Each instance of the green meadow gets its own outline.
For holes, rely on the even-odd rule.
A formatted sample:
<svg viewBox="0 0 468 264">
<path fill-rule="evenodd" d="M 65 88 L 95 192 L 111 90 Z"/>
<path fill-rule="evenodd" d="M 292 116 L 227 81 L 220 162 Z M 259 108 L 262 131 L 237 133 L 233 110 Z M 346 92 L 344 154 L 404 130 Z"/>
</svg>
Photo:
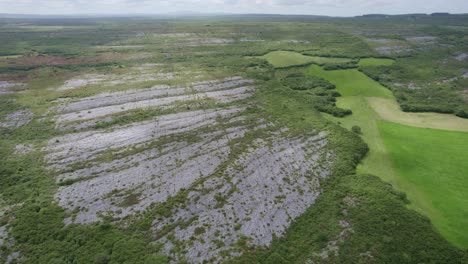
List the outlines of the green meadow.
<svg viewBox="0 0 468 264">
<path fill-rule="evenodd" d="M 277 68 L 284 68 L 294 66 L 298 66 L 302 65 L 311 64 L 311 63 L 320 65 L 329 63 L 332 64 L 336 64 L 349 62 L 352 60 L 345 58 L 333 58 L 329 57 L 307 56 L 297 52 L 285 51 L 273 51 L 261 57 Z"/>
<path fill-rule="evenodd" d="M 336 90 L 344 96 L 338 98 L 337 103 L 338 107 L 352 110 L 353 114 L 343 118 L 338 118 L 324 113 L 326 118 L 350 130 L 354 126 L 359 126 L 362 131 L 362 137 L 369 146 L 369 151 L 367 155 L 358 166 L 357 172 L 364 174 L 373 174 L 377 175 L 386 181 L 396 185 L 398 177 L 394 167 L 386 150 L 378 129 L 377 124 L 380 117 L 367 102 L 366 97 L 383 98 L 388 99 L 393 97 L 390 91 L 357 70 L 346 70 L 326 71 L 318 66 L 312 65 L 307 70 L 308 74 L 324 78 L 336 85 Z"/>
<path fill-rule="evenodd" d="M 358 64 L 360 66 L 389 66 L 395 63 L 396 62 L 392 59 L 380 58 L 364 58 L 360 60 Z"/>
<path fill-rule="evenodd" d="M 379 121 L 378 125 L 379 131 L 385 145 L 387 152 L 398 171 L 398 175 L 404 184 L 398 187 L 404 189 L 412 203 L 410 207 L 427 214 L 438 229 L 449 240 L 462 247 L 468 247 L 468 232 L 466 228 L 468 224 L 468 178 L 466 173 L 468 169 L 468 133 L 411 127 L 384 121 Z"/>
<path fill-rule="evenodd" d="M 368 97 L 367 100 L 375 112 L 383 119 L 387 121 L 416 127 L 439 129 L 454 131 L 463 131 L 468 132 L 468 120 L 456 116 L 451 114 L 433 113 L 419 113 L 403 112 L 397 102 L 393 99 L 373 97 Z"/>
<path fill-rule="evenodd" d="M 337 107 L 353 110 L 353 114 L 344 118 L 337 118 L 324 113 L 326 118 L 350 130 L 354 126 L 359 126 L 362 132 L 361 136 L 369 147 L 369 152 L 365 159 L 358 165 L 357 172 L 364 174 L 373 174 L 392 184 L 400 190 L 406 192 L 411 203 L 410 208 L 414 209 L 429 217 L 439 232 L 450 241 L 456 245 L 463 248 L 468 247 L 468 231 L 464 228 L 467 224 L 468 205 L 467 190 L 468 179 L 465 174 L 468 169 L 468 151 L 468 133 L 429 129 L 423 127 L 432 127 L 463 131 L 468 122 L 464 119 L 446 115 L 433 113 L 405 113 L 395 106 L 397 104 L 390 90 L 384 87 L 364 74 L 354 69 L 327 71 L 316 65 L 312 65 L 306 69 L 307 74 L 323 78 L 336 85 L 336 90 L 343 96 L 337 99 Z M 413 123 L 421 128 L 411 127 L 389 122 L 382 121 L 388 120 L 409 125 Z"/>
<path fill-rule="evenodd" d="M 381 85 L 377 82 L 371 79 L 364 74 L 355 69 L 338 70 L 330 71 L 325 71 L 322 67 L 315 65 L 311 65 L 307 70 L 308 74 L 320 77 L 325 79 L 331 82 L 337 86 L 336 89 L 342 96 L 353 96 L 374 97 L 393 98 L 392 92 Z"/>
</svg>

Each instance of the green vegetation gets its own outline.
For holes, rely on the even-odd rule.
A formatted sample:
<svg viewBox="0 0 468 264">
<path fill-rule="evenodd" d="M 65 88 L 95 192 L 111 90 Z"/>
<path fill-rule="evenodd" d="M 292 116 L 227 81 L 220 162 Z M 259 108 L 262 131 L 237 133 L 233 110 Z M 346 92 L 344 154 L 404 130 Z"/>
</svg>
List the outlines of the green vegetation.
<svg viewBox="0 0 468 264">
<path fill-rule="evenodd" d="M 339 123 L 343 127 L 351 131 L 353 126 L 360 126 L 362 133 L 362 137 L 369 147 L 369 152 L 357 167 L 357 172 L 377 175 L 385 181 L 397 186 L 399 177 L 396 172 L 393 164 L 380 135 L 377 124 L 380 118 L 368 104 L 366 98 L 357 96 L 352 96 L 348 97 L 342 97 L 338 99 L 337 106 L 343 108 L 352 109 L 353 114 L 343 118 L 336 118 L 332 116 L 326 115 L 327 118 L 335 123 Z"/>
<path fill-rule="evenodd" d="M 295 90 L 309 90 L 317 88 L 321 88 L 325 90 L 335 89 L 337 87 L 326 80 L 318 77 L 312 76 L 305 76 L 302 74 L 290 74 L 283 79 L 284 83 L 292 89 Z"/>
<path fill-rule="evenodd" d="M 457 131 L 463 131 L 468 132 L 468 120 L 460 118 L 456 116 L 448 114 L 430 113 L 413 113 L 403 112 L 396 101 L 393 99 L 370 97 L 366 99 L 374 111 L 384 120 L 396 123 L 418 127 L 439 129 Z"/>
<path fill-rule="evenodd" d="M 362 79 L 368 77 L 354 78 L 348 77 L 350 70 L 343 70 L 331 72 L 324 71 L 315 66 L 311 66 L 308 72 L 335 82 L 340 93 L 349 95 L 338 99 L 337 106 L 343 108 L 351 109 L 354 114 L 344 119 L 329 118 L 352 130 L 355 125 L 362 127 L 363 138 L 369 146 L 370 150 L 368 155 L 358 167 L 358 172 L 365 173 L 372 173 L 395 185 L 400 189 L 408 193 L 409 198 L 414 208 L 431 218 L 437 228 L 451 241 L 462 247 L 466 247 L 466 233 L 462 232 L 464 223 L 462 213 L 458 216 L 448 213 L 453 211 L 464 212 L 467 203 L 466 199 L 457 202 L 441 201 L 433 205 L 427 201 L 436 201 L 438 196 L 461 196 L 462 191 L 458 190 L 451 184 L 439 194 L 431 192 L 421 193 L 425 184 L 408 179 L 409 175 L 417 175 L 421 176 L 425 175 L 417 170 L 402 172 L 406 170 L 401 163 L 395 161 L 395 157 L 391 152 L 391 148 L 398 148 L 409 149 L 409 141 L 417 142 L 410 156 L 398 157 L 400 161 L 406 162 L 411 168 L 425 170 L 426 168 L 434 172 L 437 179 L 444 177 L 455 184 L 451 177 L 460 178 L 459 174 L 467 171 L 463 160 L 453 159 L 454 156 L 461 157 L 460 150 L 466 148 L 464 143 L 468 141 L 466 137 L 454 137 L 458 139 L 453 142 L 449 132 L 442 131 L 439 136 L 441 141 L 447 140 L 446 144 L 428 139 L 424 142 L 416 140 L 420 134 L 418 128 L 410 128 L 406 131 L 396 134 L 408 141 L 387 143 L 379 122 L 381 118 L 413 125 L 425 127 L 439 127 L 451 129 L 464 129 L 468 123 L 458 117 L 429 113 L 416 114 L 412 113 L 402 113 L 396 106 L 389 110 L 388 104 L 392 105 L 393 99 L 385 92 L 384 87 L 375 85 L 359 86 L 368 89 L 352 89 L 358 83 L 365 83 Z M 444 153 L 446 159 L 423 159 L 419 153 L 422 147 L 429 147 L 425 153 Z M 458 173 L 431 167 L 435 164 L 442 164 L 453 167 Z M 436 150 L 441 146 L 448 148 L 446 152 Z M 429 185 L 432 177 L 423 177 L 422 179 L 427 179 Z M 418 164 L 412 164 L 417 160 Z M 457 150 L 458 145 L 462 148 Z M 463 183 L 458 183 L 460 187 Z"/>
<path fill-rule="evenodd" d="M 392 98 L 392 93 L 387 89 L 381 85 L 377 82 L 371 79 L 364 74 L 355 69 L 351 69 L 331 71 L 326 71 L 321 66 L 313 65 L 307 68 L 307 72 L 309 75 L 316 76 L 323 78 L 332 83 L 336 85 L 336 90 L 343 96 L 354 96 L 375 97 Z"/>
<path fill-rule="evenodd" d="M 275 67 L 280 68 L 284 68 L 294 66 L 299 66 L 309 64 L 313 62 L 313 58 L 308 56 L 306 56 L 296 52 L 286 51 L 275 51 L 267 54 L 263 56 L 267 61 Z"/>
<path fill-rule="evenodd" d="M 402 109 L 408 112 L 434 112 L 456 114 L 462 117 L 467 118 L 463 113 L 468 112 L 468 106 L 465 94 L 468 83 L 468 78 L 463 77 L 465 71 L 461 70 L 467 62 L 458 61 L 455 55 L 448 55 L 446 51 L 438 50 L 431 50 L 430 52 L 414 55 L 412 57 L 400 58 L 392 66 L 377 67 L 369 66 L 365 67 L 361 67 L 361 70 L 393 91 Z"/>
<path fill-rule="evenodd" d="M 326 64 L 340 64 L 349 62 L 352 60 L 345 58 L 322 57 L 314 56 L 306 56 L 302 54 L 296 52 L 288 51 L 274 51 L 262 56 L 271 64 L 277 68 L 285 68 L 293 66 L 300 66 L 310 64 L 312 63 L 321 65 Z"/>
<path fill-rule="evenodd" d="M 0 246 L 0 262 L 5 262 L 8 254 L 19 251 L 25 263 L 166 263 L 171 260 L 162 250 L 162 245 L 154 244 L 153 221 L 168 214 L 187 199 L 190 189 L 185 189 L 161 204 L 154 204 L 146 211 L 121 220 L 106 216 L 100 224 L 80 225 L 65 225 L 64 220 L 75 215 L 58 206 L 54 197 L 57 190 L 71 184 L 73 180 L 56 183 L 54 172 L 47 169 L 42 149 L 50 139 L 65 132 L 56 129 L 49 110 L 64 98 L 76 99 L 112 90 L 141 89 L 163 84 L 182 86 L 193 80 L 212 80 L 236 75 L 255 80 L 256 94 L 248 101 L 247 118 L 260 118 L 279 127 L 288 127 L 291 135 L 306 135 L 325 130 L 328 134 L 328 147 L 334 154 L 333 176 L 320 182 L 323 191 L 316 204 L 297 219 L 283 237 L 275 240 L 270 248 L 252 248 L 247 241 L 240 239 L 239 248 L 247 254 L 232 262 L 243 263 L 303 263 L 309 260 L 319 263 L 467 263 L 466 252 L 456 248 L 450 242 L 463 249 L 467 247 L 467 212 L 466 187 L 467 133 L 442 131 L 402 126 L 394 123 L 423 127 L 467 131 L 467 122 L 453 115 L 426 113 L 403 113 L 399 107 L 406 111 L 434 111 L 462 116 L 468 112 L 467 96 L 468 78 L 463 78 L 466 61 L 456 60 L 457 54 L 468 52 L 468 17 L 460 15 L 448 18 L 414 17 L 320 19 L 308 17 L 247 16 L 185 20 L 159 19 L 74 19 L 0 20 L 0 80 L 25 82 L 28 86 L 15 88 L 26 92 L 14 94 L 0 94 L 0 121 L 15 110 L 30 109 L 35 115 L 35 120 L 21 128 L 0 128 L 0 227 L 6 225 L 14 242 L 12 247 Z M 167 72 L 184 72 L 171 81 L 150 81 L 138 84 L 124 84 L 111 88 L 101 85 L 90 85 L 82 89 L 59 91 L 52 90 L 76 75 L 110 73 L 118 75 L 127 73 L 131 67 L 148 63 L 159 65 Z M 150 119 L 163 113 L 158 108 L 127 111 L 111 120 L 98 123 L 88 129 L 110 129 L 115 125 L 125 125 Z M 139 193 L 124 193 L 119 204 L 123 209 L 140 201 Z M 425 35 L 436 37 L 436 44 L 419 44 L 405 37 Z M 233 152 L 242 153 L 248 143 L 260 135 L 248 135 L 244 141 L 235 141 Z M 14 151 L 17 144 L 31 144 L 34 150 L 23 155 Z M 225 43 L 192 44 L 193 39 L 230 40 Z M 164 229 L 162 233 L 188 225 L 184 221 Z M 322 259 L 328 245 L 336 245 L 336 255 L 328 248 L 328 259 Z M 136 152 L 156 146 L 151 145 L 125 151 Z M 201 237 L 206 230 L 199 227 L 195 232 Z M 226 199 L 219 195 L 217 202 L 226 204 Z M 199 103 L 194 109 L 204 109 L 204 104 Z"/>
<path fill-rule="evenodd" d="M 355 125 L 356 126 L 352 126 L 351 131 L 357 134 L 362 134 L 362 130 L 359 126 Z"/>
<path fill-rule="evenodd" d="M 392 59 L 380 58 L 363 58 L 365 59 L 360 59 L 358 64 L 360 67 L 373 66 L 389 66 L 394 64 L 396 62 Z"/>
<path fill-rule="evenodd" d="M 388 122 L 379 122 L 378 127 L 388 152 L 397 169 L 402 181 L 399 187 L 407 192 L 409 198 L 412 203 L 411 207 L 428 214 L 434 224 L 444 236 L 459 246 L 464 248 L 468 247 L 468 233 L 465 228 L 468 224 L 467 214 L 468 210 L 468 178 L 466 177 L 468 169 L 468 151 L 468 133 L 410 127 Z"/>
<path fill-rule="evenodd" d="M 307 100 L 307 105 L 313 106 L 318 111 L 330 114 L 336 117 L 343 117 L 352 113 L 350 110 L 337 107 L 335 103 L 337 97 L 342 96 L 337 92 L 332 90 L 336 86 L 321 78 L 312 76 L 306 76 L 299 72 L 291 73 L 284 77 L 281 76 L 290 72 L 287 70 L 283 72 L 277 70 L 276 74 L 278 79 L 280 79 L 282 85 L 296 92 L 290 92 L 290 94 L 300 95 L 305 100 Z"/>
</svg>

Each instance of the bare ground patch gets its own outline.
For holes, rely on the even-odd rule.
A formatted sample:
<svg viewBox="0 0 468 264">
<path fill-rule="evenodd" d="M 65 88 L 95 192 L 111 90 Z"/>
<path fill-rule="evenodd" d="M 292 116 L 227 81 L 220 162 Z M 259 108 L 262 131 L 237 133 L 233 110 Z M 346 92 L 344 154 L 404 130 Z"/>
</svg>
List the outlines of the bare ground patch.
<svg viewBox="0 0 468 264">
<path fill-rule="evenodd" d="M 136 54 L 129 54 L 113 52 L 109 52 L 97 56 L 91 57 L 83 57 L 77 58 L 56 56 L 44 55 L 39 55 L 25 56 L 17 58 L 8 59 L 7 64 L 12 67 L 17 66 L 42 66 L 47 65 L 51 66 L 68 65 L 96 64 L 108 62 L 131 60 L 144 59 L 152 56 L 149 54 L 142 53 Z"/>
<path fill-rule="evenodd" d="M 468 59 L 468 53 L 461 53 L 455 56 L 456 61 L 457 60 L 460 61 L 464 61 Z"/>
<path fill-rule="evenodd" d="M 53 90 L 61 91 L 74 90 L 72 89 L 82 88 L 91 85 L 101 85 L 107 87 L 115 86 L 125 84 L 133 84 L 137 83 L 166 80 L 172 80 L 175 76 L 171 73 L 163 72 L 159 64 L 143 64 L 143 65 L 130 68 L 127 73 L 123 74 L 86 74 L 79 76 L 73 78 L 66 81 L 63 85 Z"/>
<path fill-rule="evenodd" d="M 19 82 L 3 81 L 0 80 L 0 95 L 3 94 L 8 94 L 17 92 L 15 88 L 27 86 L 25 85 L 27 84 Z"/>
<path fill-rule="evenodd" d="M 368 38 L 364 40 L 366 40 L 374 50 L 383 55 L 393 55 L 404 54 L 412 52 L 414 50 L 404 41 L 395 39 L 377 38 Z"/>
<path fill-rule="evenodd" d="M 177 44 L 178 46 L 185 47 L 193 47 L 211 45 L 224 45 L 234 43 L 235 41 L 234 39 L 220 38 L 187 38 Z"/>
<path fill-rule="evenodd" d="M 166 85 L 158 85 L 150 88 L 117 92 L 104 93 L 70 102 L 66 100 L 61 102 L 57 109 L 60 114 L 56 117 L 59 127 L 67 127 L 67 124 L 79 122 L 83 123 L 91 121 L 91 125 L 97 123 L 91 120 L 104 120 L 110 115 L 114 115 L 132 110 L 143 109 L 167 109 L 183 102 L 206 100 L 212 100 L 218 103 L 228 103 L 238 101 L 250 97 L 254 91 L 253 82 L 239 77 L 232 77 L 221 80 L 217 80 L 197 82 L 185 87 L 174 87 Z"/>
<path fill-rule="evenodd" d="M 27 110 L 21 110 L 9 114 L 5 117 L 3 121 L 0 121 L 0 127 L 9 128 L 17 128 L 25 125 L 32 121 L 34 117 L 34 115 L 31 111 Z"/>
</svg>

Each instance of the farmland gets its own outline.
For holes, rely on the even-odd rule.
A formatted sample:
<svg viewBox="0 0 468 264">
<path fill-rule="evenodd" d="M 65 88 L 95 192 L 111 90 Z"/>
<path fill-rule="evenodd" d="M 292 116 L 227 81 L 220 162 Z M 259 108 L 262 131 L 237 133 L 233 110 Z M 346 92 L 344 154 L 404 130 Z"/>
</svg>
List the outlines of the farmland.
<svg viewBox="0 0 468 264">
<path fill-rule="evenodd" d="M 467 262 L 466 199 L 466 157 L 468 122 L 463 113 L 466 109 L 466 36 L 461 33 L 468 24 L 467 16 L 452 16 L 448 19 L 427 16 L 403 25 L 399 17 L 385 19 L 234 15 L 205 17 L 77 18 L 0 19 L 0 186 L 0 262 L 17 263 L 429 263 L 463 263 Z"/>
</svg>

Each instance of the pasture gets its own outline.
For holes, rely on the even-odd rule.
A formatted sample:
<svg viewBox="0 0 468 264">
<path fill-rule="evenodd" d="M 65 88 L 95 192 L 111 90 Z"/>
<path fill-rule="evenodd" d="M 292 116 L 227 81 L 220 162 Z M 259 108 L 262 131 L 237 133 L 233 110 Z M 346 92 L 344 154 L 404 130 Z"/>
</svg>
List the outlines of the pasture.
<svg viewBox="0 0 468 264">
<path fill-rule="evenodd" d="M 353 114 L 344 118 L 338 118 L 324 114 L 326 118 L 350 130 L 354 126 L 359 126 L 362 131 L 362 137 L 369 146 L 369 152 L 365 159 L 358 165 L 357 172 L 377 175 L 400 190 L 406 192 L 411 203 L 410 207 L 422 213 L 430 218 L 435 226 L 448 240 L 461 247 L 467 247 L 468 232 L 464 230 L 467 223 L 463 218 L 466 214 L 468 201 L 463 195 L 466 191 L 466 177 L 467 165 L 468 133 L 428 129 L 435 128 L 450 130 L 466 131 L 468 122 L 464 119 L 452 115 L 433 113 L 406 113 L 401 110 L 390 91 L 357 70 L 345 70 L 327 71 L 318 66 L 313 65 L 307 68 L 307 74 L 321 77 L 336 85 L 336 90 L 344 96 L 337 99 L 337 107 L 353 110 Z M 395 123 L 381 121 L 387 120 Z"/>
<path fill-rule="evenodd" d="M 468 224 L 468 178 L 466 173 L 468 169 L 468 133 L 410 127 L 393 123 L 380 121 L 378 127 L 388 153 L 402 180 L 399 188 L 405 190 L 411 203 L 410 207 L 427 214 L 441 233 L 458 246 L 468 247 L 468 232 L 466 228 Z"/>
<path fill-rule="evenodd" d="M 355 69 L 338 70 L 330 71 L 325 71 L 322 67 L 315 65 L 311 65 L 307 70 L 308 74 L 326 79 L 336 85 L 336 90 L 343 96 L 353 96 L 374 97 L 391 98 L 393 97 L 391 92 L 377 82 L 371 79 L 364 74 Z"/>
<path fill-rule="evenodd" d="M 398 104 L 395 100 L 391 99 L 372 97 L 366 99 L 374 111 L 384 120 L 405 125 L 417 127 L 438 129 L 456 131 L 463 131 L 468 132 L 468 119 L 464 119 L 450 114 L 432 113 L 417 113 L 403 112 Z"/>
<path fill-rule="evenodd" d="M 316 56 L 307 56 L 297 52 L 287 51 L 273 51 L 261 57 L 277 68 L 284 68 L 293 66 L 297 66 L 309 64 L 316 64 L 320 65 L 327 64 L 337 64 L 350 62 L 352 60 L 345 58 L 322 57 Z"/>
</svg>

